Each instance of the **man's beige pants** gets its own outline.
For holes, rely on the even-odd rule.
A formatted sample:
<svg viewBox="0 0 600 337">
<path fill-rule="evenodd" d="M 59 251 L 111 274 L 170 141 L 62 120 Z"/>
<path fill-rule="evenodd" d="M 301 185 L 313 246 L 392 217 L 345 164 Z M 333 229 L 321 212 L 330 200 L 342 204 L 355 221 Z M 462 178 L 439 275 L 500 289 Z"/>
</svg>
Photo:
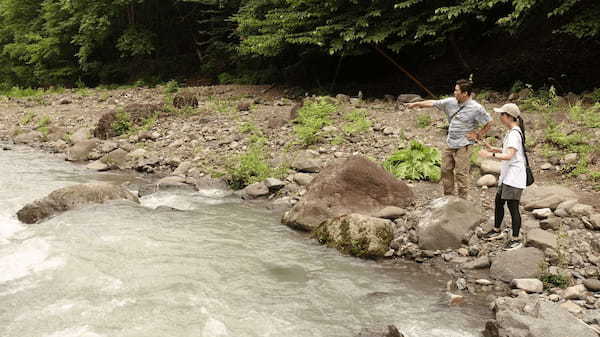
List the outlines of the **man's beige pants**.
<svg viewBox="0 0 600 337">
<path fill-rule="evenodd" d="M 467 200 L 469 183 L 470 153 L 470 146 L 460 148 L 454 149 L 446 148 L 443 153 L 442 164 L 442 182 L 444 191 L 444 195 L 455 195 L 455 179 L 458 191 L 458 197 Z"/>
</svg>

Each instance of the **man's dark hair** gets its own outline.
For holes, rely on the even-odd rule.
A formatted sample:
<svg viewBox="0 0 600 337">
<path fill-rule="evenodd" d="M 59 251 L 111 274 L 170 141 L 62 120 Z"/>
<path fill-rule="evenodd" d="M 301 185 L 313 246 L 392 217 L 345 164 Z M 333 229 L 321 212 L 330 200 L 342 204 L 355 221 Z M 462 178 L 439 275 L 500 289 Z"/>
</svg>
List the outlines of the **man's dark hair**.
<svg viewBox="0 0 600 337">
<path fill-rule="evenodd" d="M 461 91 L 461 92 L 465 93 L 465 92 L 471 95 L 473 91 L 473 82 L 469 80 L 463 79 L 461 79 L 456 82 L 456 85 L 458 85 Z"/>
</svg>

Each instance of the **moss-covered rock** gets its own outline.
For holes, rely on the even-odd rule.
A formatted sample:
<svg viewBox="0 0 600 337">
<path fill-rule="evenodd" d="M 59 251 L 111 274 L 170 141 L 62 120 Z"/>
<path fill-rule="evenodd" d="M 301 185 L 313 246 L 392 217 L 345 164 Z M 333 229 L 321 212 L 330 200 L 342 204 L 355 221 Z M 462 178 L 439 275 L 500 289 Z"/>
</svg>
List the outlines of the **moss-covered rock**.
<svg viewBox="0 0 600 337">
<path fill-rule="evenodd" d="M 384 256 L 388 249 L 390 243 L 393 238 L 393 223 L 389 220 L 371 217 L 359 214 L 350 214 L 334 218 L 324 222 L 313 231 L 314 237 L 321 243 L 337 249 L 343 253 L 363 258 L 375 258 Z"/>
</svg>

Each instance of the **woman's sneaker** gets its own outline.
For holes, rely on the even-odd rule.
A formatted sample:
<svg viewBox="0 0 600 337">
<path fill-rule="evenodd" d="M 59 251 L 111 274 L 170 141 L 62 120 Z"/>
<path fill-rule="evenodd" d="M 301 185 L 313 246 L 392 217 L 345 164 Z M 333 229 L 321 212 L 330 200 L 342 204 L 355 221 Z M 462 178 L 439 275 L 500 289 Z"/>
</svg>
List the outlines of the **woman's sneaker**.
<svg viewBox="0 0 600 337">
<path fill-rule="evenodd" d="M 521 248 L 523 245 L 521 241 L 521 240 L 516 239 L 512 239 L 508 241 L 507 241 L 505 245 L 504 246 L 504 250 L 508 251 L 513 250 L 515 250 Z"/>
<path fill-rule="evenodd" d="M 504 237 L 504 233 L 499 231 L 495 231 L 494 228 L 483 235 L 483 239 L 488 241 L 500 239 Z"/>
</svg>

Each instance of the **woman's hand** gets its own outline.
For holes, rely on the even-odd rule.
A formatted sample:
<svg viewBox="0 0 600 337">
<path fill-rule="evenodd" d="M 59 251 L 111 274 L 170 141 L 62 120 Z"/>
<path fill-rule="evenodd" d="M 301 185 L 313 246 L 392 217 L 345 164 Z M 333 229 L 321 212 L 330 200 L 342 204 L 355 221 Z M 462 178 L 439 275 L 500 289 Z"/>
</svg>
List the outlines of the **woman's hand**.
<svg viewBox="0 0 600 337">
<path fill-rule="evenodd" d="M 484 149 L 481 149 L 479 152 L 479 156 L 482 158 L 491 158 L 493 156 L 492 153 Z"/>
</svg>

